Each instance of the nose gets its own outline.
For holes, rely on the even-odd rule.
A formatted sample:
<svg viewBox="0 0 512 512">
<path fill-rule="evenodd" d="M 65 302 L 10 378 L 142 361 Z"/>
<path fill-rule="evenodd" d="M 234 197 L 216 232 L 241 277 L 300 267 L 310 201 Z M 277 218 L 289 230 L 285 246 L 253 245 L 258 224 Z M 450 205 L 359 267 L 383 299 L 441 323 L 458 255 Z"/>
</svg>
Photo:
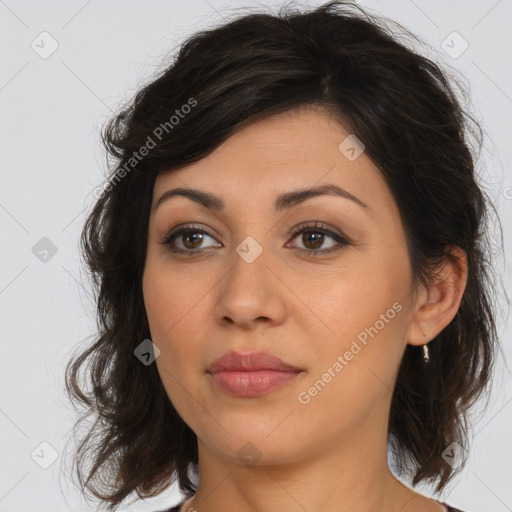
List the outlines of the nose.
<svg viewBox="0 0 512 512">
<path fill-rule="evenodd" d="M 283 322 L 287 312 L 286 302 L 287 288 L 279 277 L 279 271 L 263 253 L 254 259 L 246 259 L 235 253 L 232 266 L 220 283 L 218 289 L 215 307 L 215 315 L 218 322 L 224 325 L 229 324 L 235 324 L 246 330 L 256 330 L 260 324 L 278 325 Z"/>
</svg>

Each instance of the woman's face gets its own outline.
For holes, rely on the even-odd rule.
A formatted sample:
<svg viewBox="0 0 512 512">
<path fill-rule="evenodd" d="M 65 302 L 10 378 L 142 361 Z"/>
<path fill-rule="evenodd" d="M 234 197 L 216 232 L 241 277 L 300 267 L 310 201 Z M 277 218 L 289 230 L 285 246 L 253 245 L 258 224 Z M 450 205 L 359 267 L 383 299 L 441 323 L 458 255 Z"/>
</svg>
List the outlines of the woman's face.
<svg viewBox="0 0 512 512">
<path fill-rule="evenodd" d="M 144 299 L 153 343 L 161 350 L 155 364 L 173 406 L 198 437 L 201 458 L 214 457 L 225 462 L 271 464 L 303 460 L 307 457 L 339 453 L 336 449 L 357 450 L 361 455 L 386 439 L 389 408 L 397 371 L 406 344 L 414 306 L 410 301 L 412 289 L 411 272 L 404 232 L 397 206 L 378 169 L 342 127 L 317 109 L 292 111 L 259 121 L 234 134 L 205 159 L 177 171 L 159 175 L 155 183 L 143 284 Z M 266 352 L 301 370 L 279 386 L 258 393 L 234 393 L 220 386 L 207 369 L 218 357 L 230 352 Z M 192 189 L 216 196 L 224 208 L 210 208 L 180 194 L 169 197 L 154 208 L 163 194 L 175 188 Z M 280 196 L 329 184 L 355 196 L 355 200 L 335 194 L 297 197 L 276 202 Z M 190 232 L 173 237 L 167 245 L 161 243 L 170 231 L 186 225 Z M 259 380 L 230 376 L 235 385 Z M 295 236 L 295 228 L 309 228 Z M 335 234 L 323 234 L 319 227 Z"/>
</svg>

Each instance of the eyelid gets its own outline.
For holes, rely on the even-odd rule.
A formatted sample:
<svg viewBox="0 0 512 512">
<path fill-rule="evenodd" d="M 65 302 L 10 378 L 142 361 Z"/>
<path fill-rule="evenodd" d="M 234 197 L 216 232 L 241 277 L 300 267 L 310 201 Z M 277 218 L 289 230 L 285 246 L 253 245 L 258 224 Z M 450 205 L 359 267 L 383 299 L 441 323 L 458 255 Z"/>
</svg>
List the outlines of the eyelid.
<svg viewBox="0 0 512 512">
<path fill-rule="evenodd" d="M 308 229 L 313 230 L 318 229 L 319 231 L 323 231 L 331 233 L 339 237 L 344 238 L 348 241 L 350 240 L 345 234 L 321 221 L 305 221 L 290 230 L 288 234 L 291 235 L 295 235 L 301 231 Z M 310 222 L 314 222 L 314 225 L 311 225 Z"/>
<path fill-rule="evenodd" d="M 166 245 L 171 241 L 171 239 L 185 232 L 190 231 L 196 231 L 204 233 L 212 238 L 215 238 L 215 236 L 211 234 L 201 226 L 196 224 L 191 224 L 187 223 L 185 224 L 179 225 L 171 229 L 165 233 L 159 243 Z"/>
<path fill-rule="evenodd" d="M 340 250 L 345 247 L 352 244 L 352 240 L 344 234 L 320 221 L 309 221 L 306 221 L 298 225 L 287 233 L 294 239 L 300 234 L 307 231 L 321 233 L 332 239 L 337 245 L 326 249 L 309 249 L 297 247 L 292 247 L 301 252 L 305 252 L 309 255 L 319 256 L 324 255 Z M 168 245 L 171 252 L 191 255 L 207 252 L 212 249 L 212 247 L 193 249 L 184 249 L 171 247 L 171 241 L 188 232 L 200 232 L 214 239 L 216 238 L 201 226 L 196 224 L 182 224 L 170 230 L 159 243 L 163 245 Z M 314 226 L 310 223 L 314 222 Z"/>
</svg>

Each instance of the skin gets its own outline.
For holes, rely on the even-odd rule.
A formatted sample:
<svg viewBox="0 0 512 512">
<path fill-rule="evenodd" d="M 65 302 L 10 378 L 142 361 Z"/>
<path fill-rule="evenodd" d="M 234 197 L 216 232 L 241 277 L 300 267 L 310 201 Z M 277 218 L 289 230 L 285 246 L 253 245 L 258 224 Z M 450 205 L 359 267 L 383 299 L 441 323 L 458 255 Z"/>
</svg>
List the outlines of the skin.
<svg viewBox="0 0 512 512">
<path fill-rule="evenodd" d="M 256 512 L 298 511 L 439 512 L 446 509 L 437 502 L 417 493 L 392 476 L 387 460 L 387 426 L 391 400 L 399 365 L 406 346 L 426 344 L 448 325 L 457 312 L 468 275 L 464 251 L 452 247 L 455 261 L 448 261 L 439 278 L 430 288 L 413 288 L 411 268 L 398 208 L 379 170 L 364 152 L 352 162 L 337 148 L 350 132 L 320 109 L 307 108 L 287 112 L 251 124 L 229 138 L 209 156 L 182 169 L 158 176 L 153 191 L 153 207 L 164 192 L 175 187 L 195 188 L 219 195 L 226 204 L 226 212 L 213 212 L 185 197 L 173 197 L 151 212 L 143 289 L 152 340 L 161 352 L 155 362 L 169 398 L 198 438 L 200 483 L 196 495 L 184 504 L 182 511 L 214 512 L 229 509 Z M 206 373 L 208 365 L 229 350 L 266 352 L 304 370 L 295 380 L 260 397 L 232 397 L 215 387 Z M 403 307 L 362 348 L 307 404 L 299 403 L 298 394 L 308 390 L 347 351 L 360 332 L 374 325 L 396 302 Z M 331 182 L 349 191 L 369 207 L 365 209 L 349 199 L 325 195 L 312 198 L 284 212 L 273 212 L 274 199 L 281 193 Z M 201 242 L 184 234 L 176 238 L 174 245 L 189 251 L 203 251 L 199 256 L 174 254 L 161 242 L 171 229 L 190 222 L 207 231 Z M 315 220 L 350 239 L 350 243 L 324 256 L 321 251 L 338 244 L 325 234 L 323 244 L 313 241 Z M 263 250 L 250 264 L 234 250 L 250 235 Z M 249 442 L 256 462 L 247 465 L 237 453 Z M 312 228 L 308 233 L 290 236 L 289 231 L 304 222 Z M 317 250 L 318 255 L 307 255 L 305 249 Z"/>
</svg>

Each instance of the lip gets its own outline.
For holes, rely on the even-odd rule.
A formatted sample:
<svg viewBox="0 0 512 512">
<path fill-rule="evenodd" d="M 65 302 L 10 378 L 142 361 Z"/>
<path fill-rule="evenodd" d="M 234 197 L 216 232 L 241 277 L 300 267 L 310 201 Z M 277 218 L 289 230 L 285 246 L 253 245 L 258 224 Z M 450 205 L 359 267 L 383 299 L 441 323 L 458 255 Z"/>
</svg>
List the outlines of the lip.
<svg viewBox="0 0 512 512">
<path fill-rule="evenodd" d="M 267 370 L 299 372 L 301 369 L 284 362 L 279 358 L 263 352 L 257 352 L 242 354 L 232 351 L 216 359 L 207 369 L 207 373 L 215 373 L 223 371 L 250 371 Z"/>
<path fill-rule="evenodd" d="M 262 395 L 295 379 L 303 372 L 300 368 L 291 365 L 274 356 L 261 352 L 242 354 L 234 352 L 229 352 L 216 360 L 208 367 L 207 372 L 214 383 L 224 391 L 232 395 L 243 397 L 252 397 Z"/>
</svg>

